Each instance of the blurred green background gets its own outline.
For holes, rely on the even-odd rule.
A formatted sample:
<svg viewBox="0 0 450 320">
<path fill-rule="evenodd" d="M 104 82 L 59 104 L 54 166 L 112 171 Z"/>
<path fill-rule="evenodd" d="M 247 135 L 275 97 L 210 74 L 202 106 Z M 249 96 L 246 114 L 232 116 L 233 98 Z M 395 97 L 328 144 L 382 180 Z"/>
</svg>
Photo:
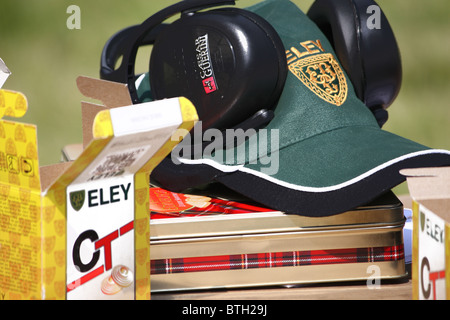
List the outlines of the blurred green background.
<svg viewBox="0 0 450 320">
<path fill-rule="evenodd" d="M 40 166 L 60 162 L 62 146 L 82 142 L 80 101 L 86 99 L 77 91 L 76 78 L 80 75 L 99 77 L 100 54 L 104 44 L 111 35 L 122 28 L 139 23 L 158 10 L 177 1 L 148 0 L 113 1 L 99 0 L 93 1 L 83 0 L 0 0 L 0 56 L 13 73 L 3 87 L 23 92 L 28 97 L 29 109 L 25 117 L 19 120 L 37 125 Z M 401 91 L 397 99 L 389 109 L 390 119 L 384 129 L 431 147 L 450 150 L 450 19 L 450 0 L 377 0 L 387 16 L 396 35 L 402 55 L 404 77 Z M 66 11 L 70 5 L 77 5 L 81 10 L 81 29 L 68 30 L 66 23 L 71 14 Z M 138 57 L 138 71 L 147 71 L 149 50 L 142 50 Z M 293 0 L 305 12 L 314 0 Z M 259 2 L 258 0 L 238 0 L 238 7 L 244 7 Z M 401 193 L 408 190 L 404 184 L 395 190 Z"/>
</svg>

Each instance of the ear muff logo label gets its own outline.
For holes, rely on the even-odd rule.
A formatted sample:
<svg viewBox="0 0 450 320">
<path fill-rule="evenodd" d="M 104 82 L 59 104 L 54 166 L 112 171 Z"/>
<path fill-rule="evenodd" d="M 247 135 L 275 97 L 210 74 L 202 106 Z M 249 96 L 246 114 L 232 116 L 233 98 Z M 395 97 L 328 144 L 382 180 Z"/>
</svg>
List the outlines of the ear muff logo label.
<svg viewBox="0 0 450 320">
<path fill-rule="evenodd" d="M 310 41 L 300 43 L 306 50 L 306 52 L 301 52 L 294 47 L 287 51 L 287 55 L 289 70 L 306 86 L 319 97 L 329 103 L 339 106 L 343 104 L 347 97 L 348 88 L 345 76 L 342 70 L 333 55 L 328 53 L 311 55 L 324 50 L 318 40 L 316 42 Z M 305 55 L 309 56 L 301 59 Z"/>
<path fill-rule="evenodd" d="M 195 41 L 197 64 L 199 68 L 200 72 L 200 77 L 202 80 L 203 87 L 206 94 L 212 93 L 218 89 L 213 70 L 210 56 L 210 52 L 208 38 L 208 34 L 198 37 Z"/>
</svg>

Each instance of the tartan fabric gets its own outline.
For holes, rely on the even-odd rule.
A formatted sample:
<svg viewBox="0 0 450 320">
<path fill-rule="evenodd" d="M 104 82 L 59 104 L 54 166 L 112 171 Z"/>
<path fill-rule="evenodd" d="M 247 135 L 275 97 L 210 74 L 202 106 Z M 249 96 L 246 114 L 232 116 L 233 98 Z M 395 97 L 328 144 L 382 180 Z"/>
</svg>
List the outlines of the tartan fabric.
<svg viewBox="0 0 450 320">
<path fill-rule="evenodd" d="M 353 263 L 372 262 L 395 261 L 404 259 L 404 249 L 403 245 L 396 246 L 365 248 L 338 249 L 332 250 L 318 250 L 264 253 L 195 257 L 151 260 L 151 274 L 166 274 L 179 273 L 200 272 L 224 270 L 263 268 L 289 267 L 315 265 Z"/>
</svg>

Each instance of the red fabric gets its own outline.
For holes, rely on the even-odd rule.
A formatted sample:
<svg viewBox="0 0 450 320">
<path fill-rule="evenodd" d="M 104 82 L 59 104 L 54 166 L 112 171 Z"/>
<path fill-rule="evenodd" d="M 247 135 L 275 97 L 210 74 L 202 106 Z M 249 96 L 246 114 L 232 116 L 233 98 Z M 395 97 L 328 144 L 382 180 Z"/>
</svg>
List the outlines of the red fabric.
<svg viewBox="0 0 450 320">
<path fill-rule="evenodd" d="M 236 214 L 262 212 L 272 212 L 273 210 L 249 204 L 221 199 L 198 196 L 186 194 L 171 192 L 161 188 L 152 187 L 150 190 L 150 219 L 161 219 L 185 217 L 192 217 L 218 215 Z M 190 205 L 188 201 L 189 197 L 202 198 L 205 200 L 202 202 L 209 205 L 199 208 L 194 205 Z"/>
</svg>

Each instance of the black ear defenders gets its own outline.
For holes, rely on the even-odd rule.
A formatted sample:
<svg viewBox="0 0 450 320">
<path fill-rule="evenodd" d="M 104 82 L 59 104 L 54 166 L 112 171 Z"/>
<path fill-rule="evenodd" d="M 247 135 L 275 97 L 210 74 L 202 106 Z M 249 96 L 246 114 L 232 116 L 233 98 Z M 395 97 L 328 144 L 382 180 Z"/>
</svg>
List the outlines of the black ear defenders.
<svg viewBox="0 0 450 320">
<path fill-rule="evenodd" d="M 287 74 L 287 66 L 284 46 L 277 33 L 269 23 L 259 16 L 246 10 L 228 7 L 203 11 L 198 10 L 209 7 L 235 3 L 233 1 L 185 0 L 160 11 L 139 25 L 130 27 L 121 31 L 112 37 L 104 47 L 101 62 L 101 79 L 127 83 L 133 102 L 139 103 L 136 91 L 134 66 L 138 47 L 142 45 L 153 44 L 149 68 L 149 75 L 152 96 L 155 100 L 179 96 L 188 97 L 196 107 L 204 130 L 212 127 L 223 130 L 240 124 L 245 127 L 261 126 L 272 118 L 268 111 L 274 107 L 282 91 Z M 170 24 L 162 23 L 169 17 L 181 11 L 181 18 Z M 122 64 L 116 69 L 115 64 L 122 55 Z"/>
<path fill-rule="evenodd" d="M 170 97 L 183 96 L 191 100 L 197 109 L 203 130 L 213 127 L 221 130 L 242 128 L 243 129 L 264 127 L 273 117 L 273 112 L 283 88 L 288 71 L 284 46 L 277 33 L 269 23 L 261 17 L 249 11 L 232 7 L 213 8 L 236 3 L 231 0 L 184 0 L 158 12 L 139 25 L 135 25 L 118 32 L 109 39 L 102 52 L 100 74 L 102 79 L 124 83 L 128 86 L 133 103 L 139 103 L 136 85 L 135 63 L 138 47 L 145 45 L 153 45 L 149 66 L 149 79 L 152 98 L 156 100 Z M 401 83 L 401 66 L 400 55 L 394 35 L 384 14 L 373 0 L 316 0 L 308 12 L 309 18 L 314 21 L 331 42 L 340 61 L 353 84 L 357 95 L 372 111 L 381 127 L 387 121 L 388 115 L 386 109 L 397 96 Z M 152 179 L 161 186 L 173 191 L 179 191 L 213 181 L 217 172 L 209 166 L 203 165 L 195 166 L 175 165 L 169 157 L 162 161 L 152 173 Z M 373 13 L 369 10 L 372 5 L 379 9 L 380 29 L 370 29 L 367 22 Z M 166 19 L 180 13 L 182 17 L 169 24 L 165 23 Z M 115 67 L 121 56 L 122 61 L 119 67 Z"/>
<path fill-rule="evenodd" d="M 190 99 L 196 107 L 204 129 L 211 127 L 222 129 L 231 128 L 255 128 L 265 125 L 273 116 L 271 111 L 281 93 L 287 73 L 285 51 L 276 31 L 262 18 L 246 10 L 228 7 L 206 11 L 199 11 L 207 8 L 233 4 L 234 0 L 185 0 L 168 7 L 153 15 L 141 24 L 127 28 L 117 33 L 105 44 L 101 57 L 101 79 L 127 83 L 133 103 L 139 103 L 135 83 L 136 77 L 134 68 L 137 52 L 140 46 L 153 44 L 149 67 L 151 91 L 154 99 L 184 96 Z M 394 34 L 383 12 L 374 0 L 316 0 L 307 13 L 310 19 L 314 21 L 331 42 L 340 61 L 353 84 L 357 95 L 373 113 L 381 128 L 388 119 L 387 107 L 395 100 L 401 86 L 402 72 L 400 55 Z M 165 20 L 180 12 L 182 17 L 171 24 L 164 24 Z M 119 67 L 114 67 L 121 56 L 123 61 Z"/>
<path fill-rule="evenodd" d="M 363 101 L 365 105 L 371 109 L 381 128 L 388 118 L 387 108 L 397 96 L 402 82 L 402 71 L 400 54 L 394 34 L 385 15 L 379 6 L 372 0 L 316 0 L 310 8 L 307 14 L 316 24 L 327 37 L 334 47 L 336 54 L 352 83 L 359 99 Z"/>
</svg>

